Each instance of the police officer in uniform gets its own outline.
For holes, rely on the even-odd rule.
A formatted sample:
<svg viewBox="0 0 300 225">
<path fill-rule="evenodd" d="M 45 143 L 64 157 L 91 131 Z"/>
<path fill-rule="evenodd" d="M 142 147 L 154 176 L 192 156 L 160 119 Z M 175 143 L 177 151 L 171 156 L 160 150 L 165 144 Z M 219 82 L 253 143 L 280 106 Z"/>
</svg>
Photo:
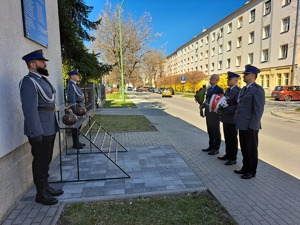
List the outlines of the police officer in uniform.
<svg viewBox="0 0 300 225">
<path fill-rule="evenodd" d="M 236 164 L 237 153 L 238 149 L 238 141 L 237 137 L 238 133 L 236 127 L 235 120 L 237 109 L 237 101 L 240 90 L 240 89 L 237 85 L 240 75 L 236 74 L 232 72 L 228 71 L 227 74 L 228 74 L 228 78 L 227 83 L 229 87 L 227 89 L 225 93 L 225 96 L 227 100 L 228 107 L 225 108 L 220 110 L 220 120 L 223 124 L 223 131 L 225 139 L 225 143 L 226 145 L 225 150 L 226 154 L 221 157 L 217 157 L 221 160 L 229 160 L 224 164 L 227 165 L 231 165 Z"/>
<path fill-rule="evenodd" d="M 59 128 L 56 117 L 55 104 L 55 89 L 47 79 L 48 73 L 46 61 L 48 61 L 44 56 L 42 50 L 37 50 L 22 57 L 22 59 L 26 62 L 29 72 L 20 82 L 20 91 L 24 121 L 24 134 L 28 137 L 33 157 L 32 167 L 33 179 L 37 192 L 35 200 L 37 202 L 46 205 L 52 205 L 57 203 L 59 201 L 54 196 L 58 196 L 64 193 L 61 189 L 55 189 L 49 186 L 48 179 L 49 166 L 52 159 L 53 150 L 56 132 L 60 129 Z"/>
<path fill-rule="evenodd" d="M 213 74 L 210 78 L 210 82 L 211 86 L 207 89 L 205 105 L 205 109 L 206 121 L 207 129 L 209 137 L 209 147 L 205 149 L 202 149 L 202 151 L 206 152 L 210 155 L 214 155 L 219 153 L 219 148 L 221 143 L 220 122 L 219 115 L 215 112 L 209 112 L 209 108 L 208 106 L 212 97 L 213 94 L 223 94 L 224 92 L 222 88 L 221 88 L 217 85 L 219 81 L 220 77 L 216 74 Z"/>
<path fill-rule="evenodd" d="M 238 105 L 236 121 L 236 127 L 239 131 L 240 145 L 243 157 L 243 167 L 239 170 L 233 171 L 238 174 L 242 174 L 240 178 L 247 179 L 255 178 L 258 161 L 258 133 L 261 128 L 261 119 L 264 111 L 265 99 L 265 93 L 263 88 L 255 82 L 255 81 L 260 70 L 254 66 L 250 65 L 246 65 L 243 78 L 246 85 L 240 92 L 238 99 Z"/>
<path fill-rule="evenodd" d="M 67 85 L 67 102 L 73 104 L 71 107 L 72 110 L 75 114 L 76 110 L 77 104 L 84 104 L 84 94 L 80 87 L 79 87 L 78 83 L 80 80 L 80 78 L 78 70 L 75 70 L 68 73 L 70 79 Z M 80 142 L 79 139 L 79 135 L 78 130 L 74 128 L 72 131 L 73 148 L 78 149 L 82 149 L 85 145 L 85 144 Z M 77 128 L 79 129 L 82 127 L 80 126 Z"/>
</svg>

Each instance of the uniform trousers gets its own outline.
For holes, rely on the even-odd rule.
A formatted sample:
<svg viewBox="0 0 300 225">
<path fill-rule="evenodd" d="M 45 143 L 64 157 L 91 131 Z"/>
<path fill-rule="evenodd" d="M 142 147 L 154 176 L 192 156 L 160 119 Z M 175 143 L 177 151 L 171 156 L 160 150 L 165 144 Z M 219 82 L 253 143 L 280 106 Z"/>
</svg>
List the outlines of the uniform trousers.
<svg viewBox="0 0 300 225">
<path fill-rule="evenodd" d="M 223 133 L 224 133 L 226 148 L 225 146 L 226 158 L 229 160 L 233 160 L 234 162 L 237 158 L 238 145 L 238 141 L 237 137 L 238 133 L 236 128 L 236 124 L 226 123 L 223 122 Z"/>
<path fill-rule="evenodd" d="M 78 128 L 74 128 L 70 129 L 72 130 L 72 136 L 73 146 L 77 147 L 75 146 L 79 145 L 80 141 L 79 140 L 79 135 L 80 135 L 79 131 L 81 128 L 81 124 Z"/>
<path fill-rule="evenodd" d="M 243 158 L 243 166 L 242 170 L 246 173 L 250 173 L 254 175 L 256 174 L 256 172 L 258 161 L 258 130 L 255 130 L 254 133 L 250 134 L 248 130 L 239 130 L 240 144 L 242 154 Z"/>
<path fill-rule="evenodd" d="M 206 121 L 207 129 L 209 137 L 209 148 L 212 150 L 219 150 L 219 149 L 221 142 L 220 123 L 219 115 L 217 113 L 213 112 L 210 112 L 206 113 Z"/>
<path fill-rule="evenodd" d="M 48 184 L 49 168 L 49 166 L 52 160 L 53 151 L 55 139 L 55 135 L 51 135 L 49 136 L 43 136 L 41 141 L 33 143 L 32 143 L 31 139 L 29 139 L 32 149 L 31 147 L 31 152 L 33 156 L 32 167 L 33 177 L 34 183 L 36 187 L 38 193 L 40 193 L 44 192 Z"/>
</svg>

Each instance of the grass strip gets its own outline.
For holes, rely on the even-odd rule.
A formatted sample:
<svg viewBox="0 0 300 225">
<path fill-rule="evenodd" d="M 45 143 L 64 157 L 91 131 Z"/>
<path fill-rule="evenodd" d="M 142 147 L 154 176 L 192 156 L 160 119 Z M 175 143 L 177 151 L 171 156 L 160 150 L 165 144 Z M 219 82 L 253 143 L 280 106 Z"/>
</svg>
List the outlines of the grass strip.
<svg viewBox="0 0 300 225">
<path fill-rule="evenodd" d="M 97 114 L 99 115 L 94 115 L 93 118 L 104 128 L 108 131 L 111 132 L 139 132 L 152 131 L 156 131 L 156 130 L 148 120 L 145 116 L 139 115 L 101 115 Z M 95 131 L 97 130 L 93 130 L 91 131 Z M 95 129 L 97 129 L 96 126 Z"/>
<path fill-rule="evenodd" d="M 127 100 L 130 98 L 125 94 L 125 102 L 122 101 L 122 97 L 119 92 L 113 92 L 115 93 L 107 94 L 106 97 L 106 102 L 101 106 L 104 108 L 116 107 L 121 108 L 136 108 L 136 105 L 132 102 Z"/>
<path fill-rule="evenodd" d="M 142 198 L 121 200 L 107 201 L 91 203 L 80 203 L 67 205 L 57 225 L 87 225 L 91 224 L 120 225 L 155 225 L 183 225 L 187 224 L 191 225 L 206 224 L 236 224 L 224 208 L 220 205 L 216 199 L 207 192 L 195 192 L 195 193 L 167 196 L 161 196 Z"/>
</svg>

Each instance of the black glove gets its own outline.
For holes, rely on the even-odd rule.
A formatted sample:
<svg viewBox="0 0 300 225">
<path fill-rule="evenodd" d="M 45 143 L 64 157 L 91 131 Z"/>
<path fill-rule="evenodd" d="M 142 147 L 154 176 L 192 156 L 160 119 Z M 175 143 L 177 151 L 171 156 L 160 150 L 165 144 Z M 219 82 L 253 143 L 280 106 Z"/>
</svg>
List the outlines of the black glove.
<svg viewBox="0 0 300 225">
<path fill-rule="evenodd" d="M 36 136 L 38 137 L 30 138 L 29 139 L 29 143 L 32 145 L 39 143 L 43 142 L 42 141 L 42 136 Z"/>
<path fill-rule="evenodd" d="M 248 132 L 249 137 L 250 136 L 254 136 L 255 134 L 255 130 L 254 129 L 250 129 L 249 127 Z"/>
</svg>

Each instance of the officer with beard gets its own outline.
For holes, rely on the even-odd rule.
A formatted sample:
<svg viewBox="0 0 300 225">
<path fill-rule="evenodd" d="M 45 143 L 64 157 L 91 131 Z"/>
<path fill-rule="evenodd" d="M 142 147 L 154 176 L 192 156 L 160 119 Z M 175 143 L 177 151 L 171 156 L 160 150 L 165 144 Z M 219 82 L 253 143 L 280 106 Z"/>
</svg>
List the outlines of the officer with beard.
<svg viewBox="0 0 300 225">
<path fill-rule="evenodd" d="M 59 129 L 56 117 L 55 104 L 55 89 L 47 79 L 48 73 L 46 61 L 49 61 L 45 58 L 42 50 L 37 50 L 22 57 L 22 59 L 26 62 L 29 72 L 20 82 L 20 91 L 24 121 L 24 132 L 28 139 L 31 146 L 31 152 L 33 156 L 32 169 L 33 175 L 33 179 L 37 192 L 35 200 L 37 202 L 46 205 L 54 205 L 59 201 L 54 197 L 63 194 L 63 190 L 50 187 L 48 183 L 49 171 L 49 167 L 52 157 L 56 133 Z"/>
</svg>

